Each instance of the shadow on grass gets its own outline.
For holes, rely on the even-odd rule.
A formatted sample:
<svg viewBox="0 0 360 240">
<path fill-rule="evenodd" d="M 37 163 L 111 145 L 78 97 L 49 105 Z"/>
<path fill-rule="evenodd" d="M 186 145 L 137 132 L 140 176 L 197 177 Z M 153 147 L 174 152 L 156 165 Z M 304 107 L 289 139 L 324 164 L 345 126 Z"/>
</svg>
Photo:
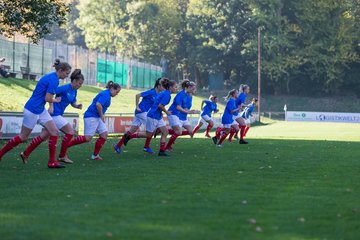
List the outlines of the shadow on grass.
<svg viewBox="0 0 360 240">
<path fill-rule="evenodd" d="M 7 79 L 0 78 L 0 83 L 8 86 L 14 89 L 15 87 L 19 87 L 23 88 L 32 92 L 33 91 L 35 86 L 37 82 L 35 81 L 24 79 L 7 78 Z"/>
</svg>

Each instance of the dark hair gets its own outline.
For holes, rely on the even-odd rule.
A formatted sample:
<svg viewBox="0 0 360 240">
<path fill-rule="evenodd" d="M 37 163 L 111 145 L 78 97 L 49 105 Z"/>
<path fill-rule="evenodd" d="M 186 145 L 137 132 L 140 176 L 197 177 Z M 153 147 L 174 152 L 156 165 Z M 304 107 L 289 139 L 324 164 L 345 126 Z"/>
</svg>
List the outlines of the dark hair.
<svg viewBox="0 0 360 240">
<path fill-rule="evenodd" d="M 75 79 L 76 81 L 83 80 L 84 80 L 84 78 L 83 74 L 82 74 L 80 69 L 75 69 L 72 73 L 70 77 L 72 83 Z"/>
<path fill-rule="evenodd" d="M 110 81 L 107 82 L 106 87 L 107 89 L 111 89 L 112 88 L 116 90 L 119 89 L 121 89 L 121 86 L 119 84 L 114 82 L 110 80 Z"/>
<path fill-rule="evenodd" d="M 62 70 L 64 71 L 71 70 L 71 68 L 70 64 L 69 64 L 66 62 L 61 62 L 60 59 L 55 59 L 55 61 L 53 65 L 53 67 L 54 67 L 56 71 Z"/>
<path fill-rule="evenodd" d="M 217 96 L 215 95 L 210 95 L 209 100 L 213 101 L 213 100 L 217 99 Z"/>
<path fill-rule="evenodd" d="M 160 82 L 164 89 L 169 90 L 169 88 L 175 85 L 176 83 L 177 82 L 173 80 L 169 80 L 168 78 L 162 78 Z"/>
<path fill-rule="evenodd" d="M 191 86 L 195 86 L 196 84 L 196 83 L 189 81 L 191 80 L 186 79 L 182 81 L 181 84 L 182 89 L 183 89 L 187 88 Z"/>
<path fill-rule="evenodd" d="M 158 78 L 155 83 L 153 89 L 154 87 L 154 89 L 158 87 L 161 83 L 162 78 Z"/>
<path fill-rule="evenodd" d="M 228 100 L 231 96 L 235 95 L 233 94 L 237 92 L 235 91 L 239 91 L 237 89 L 233 89 L 229 91 L 226 97 L 223 98 L 226 100 Z"/>
<path fill-rule="evenodd" d="M 257 101 L 258 103 L 258 99 L 257 98 L 253 98 L 252 101 L 256 103 Z"/>
</svg>

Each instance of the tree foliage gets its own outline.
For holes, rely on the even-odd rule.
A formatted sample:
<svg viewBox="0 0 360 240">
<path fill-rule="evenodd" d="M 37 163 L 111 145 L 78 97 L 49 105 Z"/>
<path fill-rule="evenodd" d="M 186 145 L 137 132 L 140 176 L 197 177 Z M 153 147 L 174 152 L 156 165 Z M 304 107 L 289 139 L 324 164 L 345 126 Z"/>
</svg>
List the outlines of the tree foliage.
<svg viewBox="0 0 360 240">
<path fill-rule="evenodd" d="M 50 1 L 42 0 L 43 1 L 29 0 L 18 1 L 10 0 L 2 0 L 0 3 L 0 34 L 10 37 L 17 33 L 19 33 L 26 36 L 34 42 L 39 41 L 42 37 L 50 32 L 52 25 L 56 24 L 60 25 L 64 23 L 66 14 L 69 10 L 69 7 L 64 0 L 54 0 Z"/>
</svg>

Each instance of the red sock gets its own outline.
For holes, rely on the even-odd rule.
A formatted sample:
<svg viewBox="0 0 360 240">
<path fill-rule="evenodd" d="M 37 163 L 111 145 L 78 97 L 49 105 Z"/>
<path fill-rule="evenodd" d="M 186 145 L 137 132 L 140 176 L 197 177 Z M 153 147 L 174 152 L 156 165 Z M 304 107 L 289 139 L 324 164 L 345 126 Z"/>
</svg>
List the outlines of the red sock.
<svg viewBox="0 0 360 240">
<path fill-rule="evenodd" d="M 167 146 L 166 144 L 166 149 L 171 149 L 172 143 L 173 145 L 175 141 L 179 135 L 178 136 L 175 132 L 174 134 L 172 134 L 169 140 Z"/>
<path fill-rule="evenodd" d="M 49 139 L 48 143 L 49 153 L 49 162 L 56 161 L 56 146 L 58 138 L 58 136 L 50 136 Z"/>
<path fill-rule="evenodd" d="M 15 137 L 7 142 L 0 151 L 0 161 L 3 156 L 4 155 L 9 151 L 21 143 L 22 141 L 20 137 L 21 136 L 15 136 Z"/>
<path fill-rule="evenodd" d="M 243 140 L 245 132 L 245 130 L 246 126 L 241 126 L 240 129 L 240 140 Z"/>
<path fill-rule="evenodd" d="M 224 132 L 223 132 L 220 139 L 218 143 L 218 145 L 221 145 L 224 140 L 225 140 L 228 135 L 228 133 Z"/>
<path fill-rule="evenodd" d="M 188 135 L 189 135 L 189 131 L 186 130 L 182 131 L 182 132 L 181 136 Z"/>
<path fill-rule="evenodd" d="M 208 125 L 206 129 L 206 135 L 209 135 L 210 130 L 212 129 L 213 125 L 209 124 Z"/>
<path fill-rule="evenodd" d="M 84 136 L 78 136 L 76 137 L 69 142 L 67 148 L 68 146 L 68 148 L 76 145 L 81 144 L 86 142 L 86 137 Z"/>
<path fill-rule="evenodd" d="M 66 156 L 68 145 L 70 143 L 73 136 L 72 134 L 66 134 L 63 138 L 60 152 L 59 157 L 60 158 L 62 158 Z"/>
<path fill-rule="evenodd" d="M 150 144 L 152 139 L 152 136 L 148 138 L 147 137 L 145 143 L 144 148 L 150 148 Z"/>
<path fill-rule="evenodd" d="M 200 126 L 198 125 L 194 128 L 193 132 L 193 136 L 200 128 Z"/>
<path fill-rule="evenodd" d="M 216 130 L 216 138 L 218 138 L 219 139 L 221 135 L 221 131 L 222 131 L 224 130 L 220 127 L 219 126 Z"/>
<path fill-rule="evenodd" d="M 101 137 L 99 137 L 95 144 L 94 154 L 96 157 L 99 153 L 102 147 L 106 141 L 107 140 Z"/>
<path fill-rule="evenodd" d="M 168 129 L 169 136 L 170 135 L 171 135 L 175 133 L 176 132 L 172 129 Z"/>
<path fill-rule="evenodd" d="M 246 127 L 245 130 L 244 137 L 245 137 L 250 127 Z"/>
<path fill-rule="evenodd" d="M 231 142 L 233 137 L 236 133 L 236 131 L 232 128 L 231 128 L 228 141 Z"/>
<path fill-rule="evenodd" d="M 160 142 L 160 150 L 161 152 L 165 151 L 166 148 L 165 147 L 166 142 Z"/>
<path fill-rule="evenodd" d="M 139 136 L 138 135 L 140 134 L 137 133 L 133 133 L 135 134 L 131 134 L 130 136 L 131 140 L 133 138 L 138 138 Z"/>
<path fill-rule="evenodd" d="M 38 136 L 34 138 L 33 139 L 24 152 L 24 155 L 28 157 L 29 157 L 33 150 L 34 151 L 44 140 L 39 136 Z"/>
<path fill-rule="evenodd" d="M 118 147 L 121 148 L 123 144 L 125 139 L 125 135 L 123 135 L 117 144 Z"/>
</svg>

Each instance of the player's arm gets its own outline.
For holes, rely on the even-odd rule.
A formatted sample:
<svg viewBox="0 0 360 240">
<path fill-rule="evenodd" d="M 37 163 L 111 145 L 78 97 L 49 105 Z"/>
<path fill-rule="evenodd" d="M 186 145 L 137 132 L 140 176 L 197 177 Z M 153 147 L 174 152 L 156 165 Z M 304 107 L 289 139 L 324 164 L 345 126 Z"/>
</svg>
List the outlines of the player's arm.
<svg viewBox="0 0 360 240">
<path fill-rule="evenodd" d="M 135 104 L 137 111 L 142 112 L 140 108 L 139 107 L 140 98 L 142 97 L 141 93 L 137 93 L 139 94 L 136 94 L 135 99 Z"/>
<path fill-rule="evenodd" d="M 78 109 L 82 109 L 82 104 L 77 104 L 76 102 L 72 102 L 74 103 L 71 103 L 71 106 Z"/>
<path fill-rule="evenodd" d="M 168 115 L 166 116 L 170 116 L 171 114 L 171 112 L 167 110 L 166 109 L 164 105 L 160 104 L 159 104 L 158 108 L 160 109 Z"/>
<path fill-rule="evenodd" d="M 96 108 L 99 115 L 103 122 L 105 122 L 105 119 L 103 113 L 103 108 L 100 102 L 97 102 L 96 104 Z"/>
<path fill-rule="evenodd" d="M 194 114 L 195 112 L 195 110 L 190 110 L 182 108 L 181 105 L 177 105 L 176 109 L 181 112 L 188 114 Z"/>
<path fill-rule="evenodd" d="M 53 103 L 49 103 L 48 111 L 51 115 L 54 111 Z"/>
<path fill-rule="evenodd" d="M 46 93 L 45 100 L 46 102 L 51 103 L 57 103 L 61 102 L 61 97 L 58 97 L 54 98 L 54 94 L 48 93 Z"/>
<path fill-rule="evenodd" d="M 206 102 L 206 100 L 203 100 L 201 104 L 201 110 L 203 110 L 204 105 Z"/>
</svg>

